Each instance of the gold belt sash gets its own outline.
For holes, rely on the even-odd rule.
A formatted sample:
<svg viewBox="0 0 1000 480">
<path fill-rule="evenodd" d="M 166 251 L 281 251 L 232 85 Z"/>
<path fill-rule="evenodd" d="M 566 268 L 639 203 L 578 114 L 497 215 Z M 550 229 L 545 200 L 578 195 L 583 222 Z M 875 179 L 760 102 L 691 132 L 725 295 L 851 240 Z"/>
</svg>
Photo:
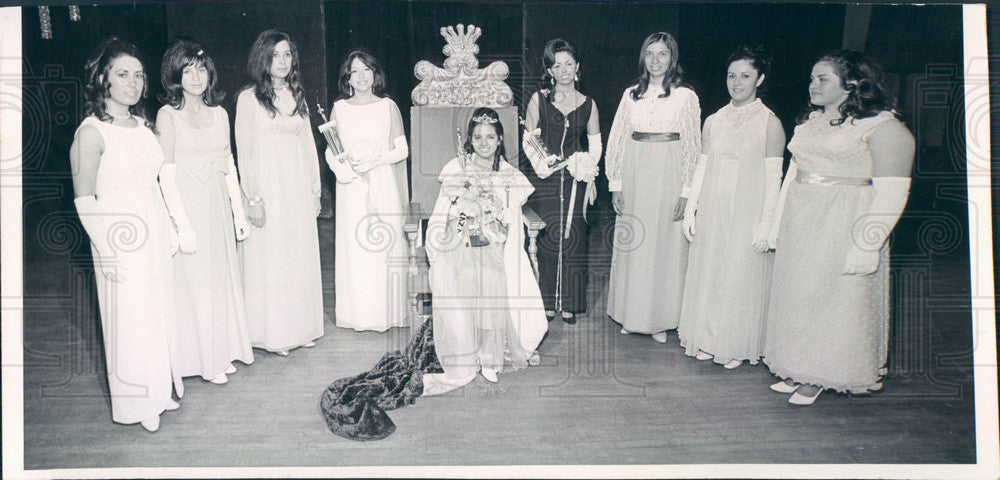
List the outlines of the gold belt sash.
<svg viewBox="0 0 1000 480">
<path fill-rule="evenodd" d="M 812 173 L 798 170 L 795 180 L 799 183 L 812 185 L 829 186 L 847 186 L 862 187 L 872 185 L 872 179 L 860 177 L 848 177 L 830 176 Z"/>
</svg>

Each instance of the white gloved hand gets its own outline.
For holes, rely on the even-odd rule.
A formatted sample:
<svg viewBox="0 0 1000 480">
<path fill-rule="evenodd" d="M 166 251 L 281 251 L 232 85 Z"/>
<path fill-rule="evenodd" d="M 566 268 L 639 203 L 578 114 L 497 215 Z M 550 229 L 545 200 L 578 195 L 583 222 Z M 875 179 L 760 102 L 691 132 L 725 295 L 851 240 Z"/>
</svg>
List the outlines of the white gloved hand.
<svg viewBox="0 0 1000 480">
<path fill-rule="evenodd" d="M 75 204 L 82 224 L 90 239 L 93 246 L 93 261 L 98 274 L 113 282 L 120 283 L 125 281 L 125 267 L 116 263 L 115 258 L 115 253 L 108 238 L 108 220 L 98 204 L 95 196 L 83 196 L 75 199 Z"/>
<path fill-rule="evenodd" d="M 355 180 L 358 176 L 349 161 L 349 154 L 346 152 L 334 156 L 331 150 L 327 148 L 324 153 L 324 157 L 329 167 L 333 172 L 338 183 L 347 184 Z"/>
</svg>

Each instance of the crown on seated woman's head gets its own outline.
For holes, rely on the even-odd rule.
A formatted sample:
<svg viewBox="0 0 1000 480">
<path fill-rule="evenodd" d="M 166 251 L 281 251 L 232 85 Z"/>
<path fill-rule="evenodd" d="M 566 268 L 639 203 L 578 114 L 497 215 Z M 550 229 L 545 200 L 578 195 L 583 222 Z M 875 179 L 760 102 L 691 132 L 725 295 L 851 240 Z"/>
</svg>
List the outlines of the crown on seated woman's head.
<svg viewBox="0 0 1000 480">
<path fill-rule="evenodd" d="M 473 117 L 472 120 L 473 122 L 477 123 L 496 124 L 499 120 L 491 117 L 485 113 L 478 116 Z"/>
</svg>

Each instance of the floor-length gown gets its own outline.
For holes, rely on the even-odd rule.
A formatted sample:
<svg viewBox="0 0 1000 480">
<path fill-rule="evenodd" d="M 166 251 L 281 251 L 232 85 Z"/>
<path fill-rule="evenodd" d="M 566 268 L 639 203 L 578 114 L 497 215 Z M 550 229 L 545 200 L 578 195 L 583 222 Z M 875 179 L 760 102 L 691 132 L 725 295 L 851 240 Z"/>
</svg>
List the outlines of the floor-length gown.
<svg viewBox="0 0 1000 480">
<path fill-rule="evenodd" d="M 695 356 L 699 350 L 712 354 L 716 363 L 725 364 L 732 360 L 749 360 L 755 365 L 760 355 L 763 341 L 762 332 L 766 312 L 773 253 L 756 253 L 752 246 L 753 235 L 763 209 L 766 178 L 765 165 L 768 121 L 775 115 L 757 98 L 753 103 L 738 107 L 730 103 L 706 119 L 705 129 L 712 140 L 709 147 L 706 169 L 696 216 L 696 235 L 690 247 L 678 335 L 688 355 Z"/>
<path fill-rule="evenodd" d="M 104 148 L 97 174 L 95 193 L 98 205 L 107 227 L 107 238 L 125 280 L 119 282 L 109 281 L 97 272 L 97 287 L 113 421 L 125 424 L 137 423 L 159 415 L 171 402 L 171 386 L 176 389 L 178 396 L 183 396 L 183 386 L 176 366 L 171 251 L 170 241 L 172 225 L 157 183 L 158 174 L 163 162 L 162 151 L 153 132 L 143 124 L 130 128 L 108 124 L 90 116 L 81 123 L 81 127 L 91 125 L 100 133 Z"/>
<path fill-rule="evenodd" d="M 171 115 L 175 129 L 174 160 L 177 166 L 177 184 L 187 214 L 198 242 L 198 250 L 192 254 L 179 254 L 174 257 L 174 277 L 177 335 L 181 376 L 199 375 L 207 381 L 227 369 L 234 359 L 249 364 L 253 359 L 245 311 L 241 273 L 234 232 L 232 212 L 225 176 L 228 171 L 230 159 L 228 121 L 226 112 L 221 106 L 211 107 L 212 124 L 202 128 L 194 127 L 169 105 L 159 110 L 160 115 Z"/>
<path fill-rule="evenodd" d="M 634 101 L 631 96 L 632 87 L 624 92 L 609 136 L 606 163 L 610 190 L 620 191 L 625 204 L 624 212 L 616 218 L 608 299 L 608 315 L 630 332 L 657 333 L 678 327 L 687 264 L 688 242 L 683 236 L 681 222 L 673 220 L 673 212 L 685 186 L 690 185 L 690 177 L 700 152 L 700 109 L 696 93 L 685 87 L 673 87 L 668 98 L 659 97 L 664 93 L 660 86 L 650 86 L 642 98 Z"/>
<path fill-rule="evenodd" d="M 852 228 L 869 209 L 873 196 L 872 186 L 873 156 L 866 142 L 874 129 L 884 122 L 898 122 L 892 113 L 882 112 L 876 116 L 856 120 L 849 118 L 841 125 L 830 126 L 831 116 L 813 112 L 805 123 L 798 126 L 788 146 L 798 167 L 798 174 L 788 190 L 778 232 L 763 359 L 774 374 L 800 383 L 813 384 L 839 391 L 864 392 L 882 387 L 879 382 L 885 370 L 888 336 L 888 248 L 884 246 L 878 270 L 871 275 L 846 275 L 842 273 L 852 240 Z"/>
<path fill-rule="evenodd" d="M 378 165 L 349 183 L 337 183 L 336 188 L 335 278 L 336 292 L 336 326 L 358 330 L 386 331 L 390 327 L 405 326 L 408 306 L 407 287 L 407 246 L 402 228 L 405 218 L 405 205 L 408 199 L 406 165 L 405 161 L 389 165 Z M 334 105 L 341 142 L 348 153 L 357 158 L 365 157 L 374 158 L 393 148 L 391 129 L 392 99 L 384 98 L 370 104 L 354 105 L 339 99 Z"/>
<path fill-rule="evenodd" d="M 260 197 L 264 203 L 266 221 L 262 228 L 251 228 L 250 236 L 241 243 L 243 264 L 244 292 L 251 345 L 271 351 L 290 350 L 323 336 L 324 323 L 318 235 L 316 219 L 320 188 L 318 155 L 308 116 L 271 114 L 258 102 L 251 87 L 240 94 L 237 102 L 236 138 L 241 184 L 246 195 L 251 198 Z"/>
<path fill-rule="evenodd" d="M 435 350 L 444 372 L 423 374 L 424 395 L 440 394 L 462 386 L 471 381 L 482 367 L 506 372 L 524 368 L 547 330 L 540 292 L 523 245 L 523 227 L 521 221 L 521 207 L 534 189 L 526 177 L 515 167 L 503 161 L 498 172 L 479 172 L 491 178 L 493 195 L 505 204 L 503 218 L 508 227 L 506 240 L 502 243 L 494 241 L 484 246 L 470 246 L 468 222 L 454 208 L 456 204 L 450 195 L 460 183 L 455 180 L 464 171 L 459 159 L 453 159 L 443 169 L 439 177 L 443 184 L 427 229 L 427 248 L 431 263 L 430 280 L 434 303 L 433 337 Z M 479 168 L 467 165 L 464 169 Z"/>
<path fill-rule="evenodd" d="M 562 311 L 574 313 L 586 312 L 587 305 L 586 300 L 588 263 L 587 223 L 583 214 L 586 183 L 576 181 L 565 168 L 544 179 L 539 178 L 529 166 L 527 176 L 535 187 L 535 192 L 528 201 L 528 205 L 545 221 L 547 226 L 538 236 L 538 251 L 539 283 L 546 310 L 552 311 L 557 310 L 557 297 L 560 301 Z M 587 126 L 593 107 L 593 100 L 588 98 L 569 114 L 564 114 L 550 102 L 544 91 L 537 94 L 539 110 L 539 124 L 542 141 L 549 152 L 567 159 L 573 153 L 583 150 L 582 141 L 587 135 Z M 564 234 L 569 215 L 573 217 L 570 223 L 570 233 L 567 239 Z M 557 296 L 557 280 L 560 276 L 560 256 L 562 261 L 560 289 Z M 575 200 L 571 195 L 574 182 L 578 185 Z M 572 200 L 573 204 L 572 210 L 568 209 Z"/>
</svg>

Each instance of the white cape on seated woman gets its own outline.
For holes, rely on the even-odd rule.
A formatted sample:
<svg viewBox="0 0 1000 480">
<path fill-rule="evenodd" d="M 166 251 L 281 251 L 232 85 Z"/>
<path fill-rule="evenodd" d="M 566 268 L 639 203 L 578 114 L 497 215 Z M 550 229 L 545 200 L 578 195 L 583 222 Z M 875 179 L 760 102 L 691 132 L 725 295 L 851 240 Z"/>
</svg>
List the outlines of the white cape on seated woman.
<svg viewBox="0 0 1000 480">
<path fill-rule="evenodd" d="M 496 373 L 516 370 L 527 365 L 546 332 L 548 323 L 545 317 L 539 288 L 524 248 L 521 208 L 534 189 L 524 175 L 516 168 L 504 161 L 499 162 L 499 171 L 475 171 L 491 180 L 494 196 L 507 203 L 502 213 L 503 222 L 508 226 L 506 241 L 478 247 L 465 246 L 464 239 L 468 237 L 456 231 L 456 218 L 448 219 L 454 198 L 451 194 L 463 188 L 469 173 L 457 157 L 446 165 L 439 176 L 442 187 L 428 224 L 426 248 L 431 265 L 430 281 L 434 302 L 434 336 L 435 350 L 445 373 L 430 373 L 423 376 L 423 396 L 441 394 L 463 386 L 473 380 L 480 368 L 489 381 L 496 381 Z M 465 278 L 478 275 L 479 279 Z"/>
</svg>

